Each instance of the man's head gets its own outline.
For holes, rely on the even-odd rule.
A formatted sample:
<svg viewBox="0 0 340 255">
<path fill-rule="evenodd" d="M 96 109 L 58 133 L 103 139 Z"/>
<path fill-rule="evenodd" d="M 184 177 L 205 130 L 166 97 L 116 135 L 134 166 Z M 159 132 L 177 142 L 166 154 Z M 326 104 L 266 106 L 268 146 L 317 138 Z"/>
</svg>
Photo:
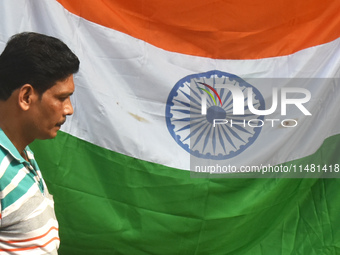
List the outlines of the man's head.
<svg viewBox="0 0 340 255">
<path fill-rule="evenodd" d="M 18 89 L 25 84 L 30 84 L 37 91 L 41 94 L 54 85 L 59 81 L 64 80 L 72 74 L 77 72 L 79 68 L 79 61 L 75 54 L 59 39 L 41 34 L 30 32 L 25 32 L 13 36 L 8 42 L 4 50 L 0 56 L 0 100 L 7 100 L 14 90 Z"/>
<path fill-rule="evenodd" d="M 67 115 L 73 114 L 73 109 L 70 98 L 74 90 L 73 74 L 77 72 L 79 68 L 79 60 L 63 42 L 56 38 L 36 33 L 29 32 L 15 35 L 9 40 L 3 52 L 0 56 L 0 104 L 2 105 L 0 111 L 1 116 L 0 125 L 3 130 L 13 139 L 11 132 L 22 133 L 21 139 L 25 145 L 36 139 L 45 139 L 55 137 L 60 127 L 65 121 Z"/>
</svg>

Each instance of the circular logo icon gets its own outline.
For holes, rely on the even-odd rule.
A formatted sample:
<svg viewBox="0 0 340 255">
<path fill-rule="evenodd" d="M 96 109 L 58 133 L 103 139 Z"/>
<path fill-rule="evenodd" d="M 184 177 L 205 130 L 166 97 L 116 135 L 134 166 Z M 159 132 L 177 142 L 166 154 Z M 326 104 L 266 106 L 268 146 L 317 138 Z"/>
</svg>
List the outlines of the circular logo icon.
<svg viewBox="0 0 340 255">
<path fill-rule="evenodd" d="M 190 75 L 183 78 L 177 82 L 169 94 L 166 107 L 166 121 L 167 127 L 172 137 L 182 148 L 196 157 L 217 160 L 228 159 L 237 156 L 249 147 L 256 140 L 262 129 L 262 125 L 257 124 L 264 121 L 264 116 L 256 115 L 249 110 L 250 103 L 254 109 L 261 110 L 265 110 L 265 103 L 262 95 L 256 88 L 239 77 L 235 75 L 215 70 L 208 72 Z"/>
</svg>

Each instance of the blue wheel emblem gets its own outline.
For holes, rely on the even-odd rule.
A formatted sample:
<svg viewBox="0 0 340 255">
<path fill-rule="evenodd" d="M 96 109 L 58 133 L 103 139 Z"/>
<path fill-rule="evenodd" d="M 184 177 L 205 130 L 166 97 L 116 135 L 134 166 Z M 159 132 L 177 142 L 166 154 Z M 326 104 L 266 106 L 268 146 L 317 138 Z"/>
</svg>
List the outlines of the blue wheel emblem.
<svg viewBox="0 0 340 255">
<path fill-rule="evenodd" d="M 251 89 L 252 93 L 252 98 L 251 102 L 254 108 L 260 110 L 265 110 L 265 103 L 262 95 L 255 87 L 246 82 L 238 76 L 224 72 L 215 70 L 204 73 L 190 75 L 183 78 L 177 82 L 169 94 L 166 107 L 166 121 L 167 127 L 171 135 L 174 139 L 182 148 L 196 157 L 217 160 L 229 159 L 238 155 L 248 148 L 257 138 L 263 126 L 257 123 L 263 123 L 264 116 L 256 115 L 251 112 L 248 107 L 248 90 Z M 244 99 L 241 106 L 243 114 L 234 114 L 235 103 L 236 101 L 234 96 L 230 89 L 223 87 L 224 85 L 234 87 L 240 92 Z"/>
</svg>

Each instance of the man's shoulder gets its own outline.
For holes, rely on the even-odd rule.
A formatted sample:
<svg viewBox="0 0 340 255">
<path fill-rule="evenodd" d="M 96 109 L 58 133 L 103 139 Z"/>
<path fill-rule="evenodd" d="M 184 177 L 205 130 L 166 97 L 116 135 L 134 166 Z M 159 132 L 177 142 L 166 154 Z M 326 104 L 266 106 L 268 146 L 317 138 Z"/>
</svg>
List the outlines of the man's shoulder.
<svg viewBox="0 0 340 255">
<path fill-rule="evenodd" d="M 20 170 L 22 167 L 22 165 L 14 163 L 13 162 L 13 157 L 10 152 L 1 146 L 0 147 L 0 189 L 2 189 L 3 185 L 7 185 L 8 183 L 12 181 L 12 180 Z"/>
</svg>

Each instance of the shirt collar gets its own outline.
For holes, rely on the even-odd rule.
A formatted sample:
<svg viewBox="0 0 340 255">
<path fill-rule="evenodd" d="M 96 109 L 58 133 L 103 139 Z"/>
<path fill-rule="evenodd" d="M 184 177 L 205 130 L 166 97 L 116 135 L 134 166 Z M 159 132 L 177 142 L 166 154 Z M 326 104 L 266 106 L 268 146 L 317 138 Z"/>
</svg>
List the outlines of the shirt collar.
<svg viewBox="0 0 340 255">
<path fill-rule="evenodd" d="M 11 154 L 11 156 L 21 163 L 27 162 L 20 154 L 16 148 L 10 140 L 6 135 L 0 127 L 0 146 L 7 151 L 8 151 L 9 154 Z M 27 145 L 26 150 L 31 152 Z"/>
</svg>

